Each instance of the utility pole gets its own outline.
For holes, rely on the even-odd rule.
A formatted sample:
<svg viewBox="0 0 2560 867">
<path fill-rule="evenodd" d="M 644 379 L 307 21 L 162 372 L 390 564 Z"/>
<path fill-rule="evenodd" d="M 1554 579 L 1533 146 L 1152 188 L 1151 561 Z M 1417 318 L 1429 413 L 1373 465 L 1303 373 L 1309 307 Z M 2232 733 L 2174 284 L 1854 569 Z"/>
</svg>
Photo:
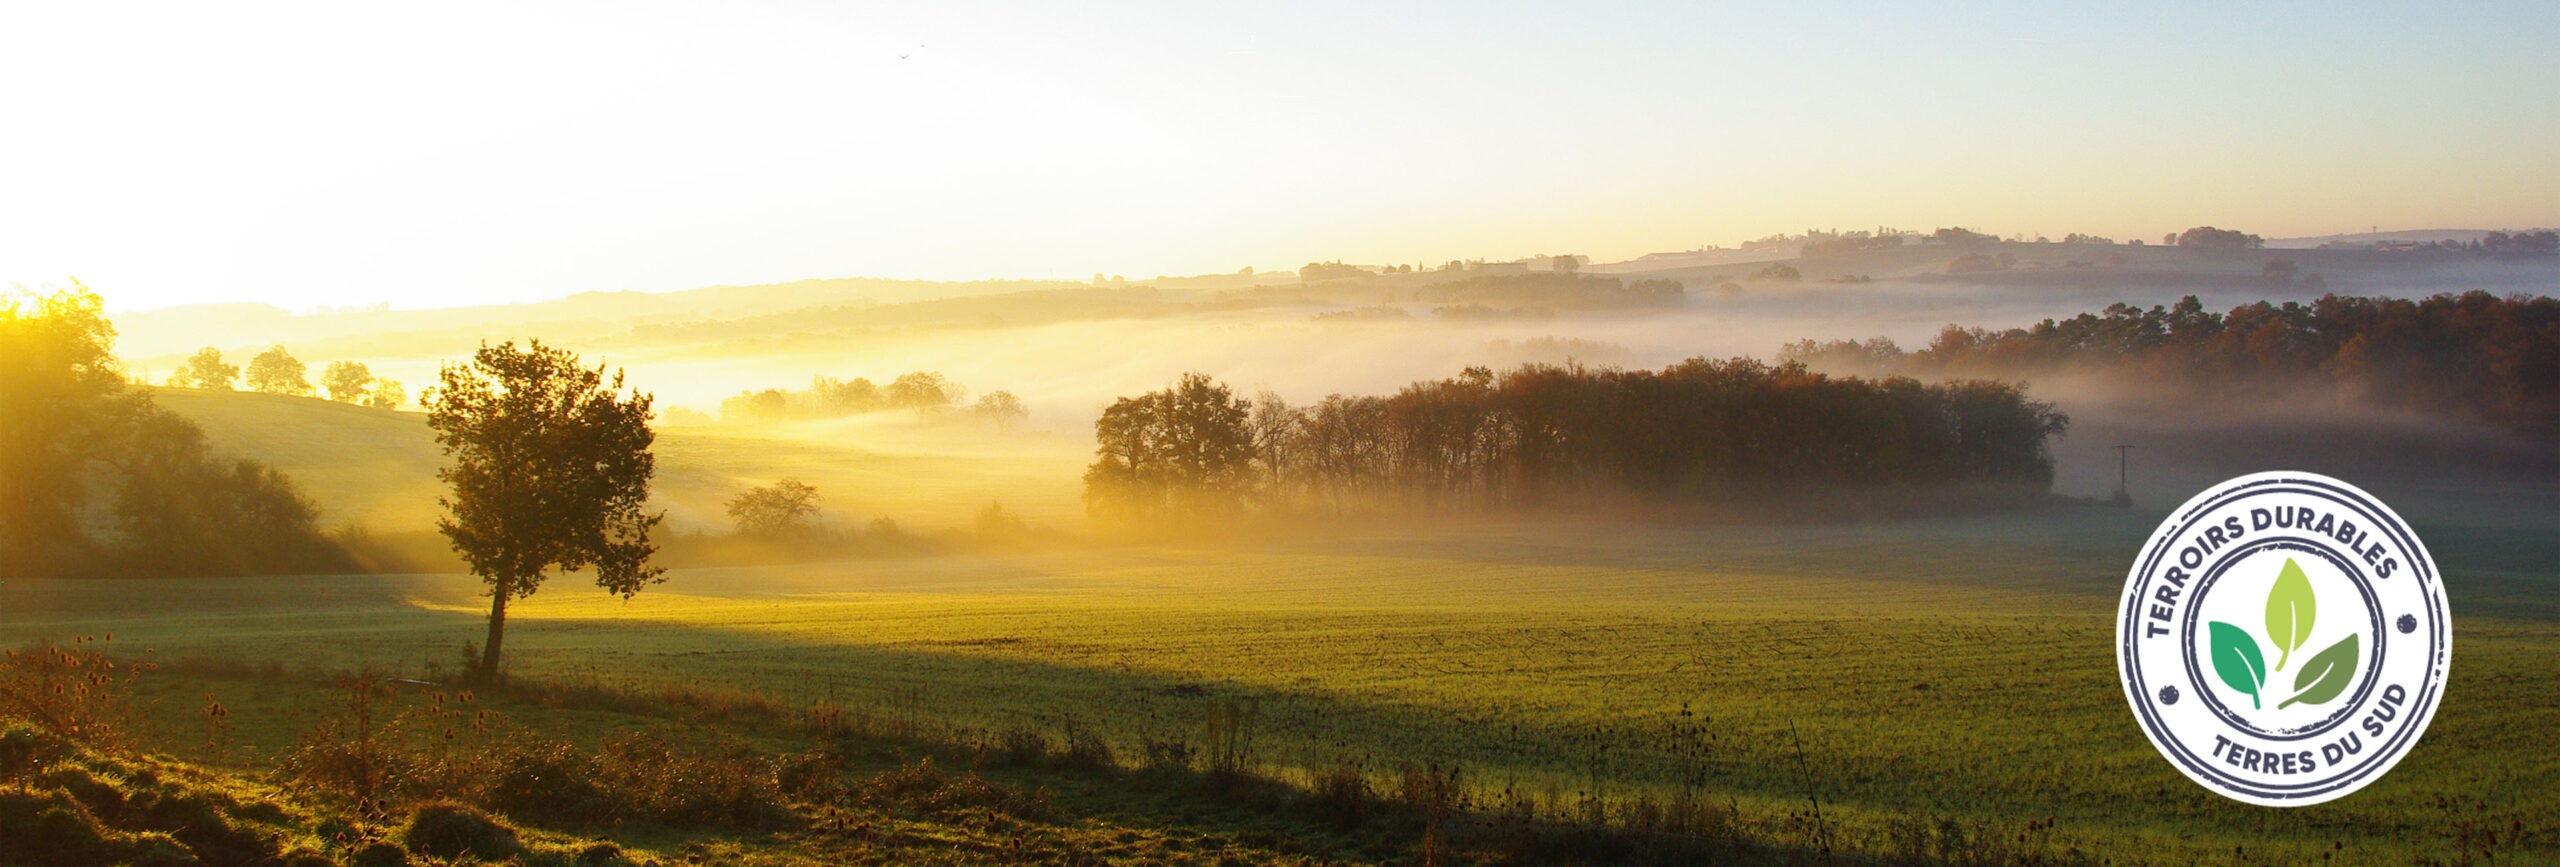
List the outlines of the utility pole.
<svg viewBox="0 0 2560 867">
<path fill-rule="evenodd" d="M 2120 444 L 2111 447 L 2119 452 L 2120 466 L 2119 488 L 2114 497 L 2115 503 L 2120 506 L 2131 506 L 2131 499 L 2129 493 L 2129 452 L 2136 446 L 2125 444 Z"/>
</svg>

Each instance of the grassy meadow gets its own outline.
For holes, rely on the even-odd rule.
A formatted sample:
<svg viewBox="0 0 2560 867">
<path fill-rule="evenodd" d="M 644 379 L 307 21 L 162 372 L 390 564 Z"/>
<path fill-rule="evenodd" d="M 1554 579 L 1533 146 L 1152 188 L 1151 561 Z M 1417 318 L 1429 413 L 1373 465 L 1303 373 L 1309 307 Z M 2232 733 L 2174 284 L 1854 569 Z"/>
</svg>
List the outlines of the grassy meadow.
<svg viewBox="0 0 2560 867">
<path fill-rule="evenodd" d="M 1404 765 L 1456 765 L 1479 803 L 1530 802 L 1541 815 L 1619 814 L 1693 783 L 1761 837 L 1810 851 L 1896 852 L 1919 827 L 2016 838 L 2032 852 L 2089 852 L 2131 862 L 2452 861 L 2466 831 L 2498 829 L 2500 859 L 2560 859 L 2560 764 L 2540 741 L 2559 729 L 2560 547 L 2549 490 L 2519 489 L 2442 508 L 2418 493 L 2399 501 L 2442 563 L 2456 617 L 2454 680 L 2426 738 L 2390 776 L 2349 799 L 2290 811 L 2239 807 L 2203 791 L 2159 759 L 2131 723 L 2113 670 L 2111 616 L 2127 559 L 2161 513 L 2070 507 L 2034 514 L 1832 526 L 1688 526 L 1556 521 L 1325 531 L 1287 539 L 1176 546 L 1071 546 L 1035 552 L 682 571 L 626 604 L 565 575 L 510 612 L 509 665 L 517 678 L 632 694 L 757 693 L 786 708 L 824 704 L 942 732 L 1097 732 L 1126 761 L 1149 739 L 1200 738 L 1210 707 L 1254 707 L 1253 764 L 1287 780 L 1351 762 L 1385 786 Z M 239 742 L 223 759 L 249 768 L 293 743 L 332 700 L 325 673 L 372 667 L 428 677 L 478 635 L 487 611 L 468 576 L 414 575 L 171 581 L 12 582 L 0 634 L 20 642 L 112 633 L 123 652 L 280 669 L 262 677 L 180 665 L 146 689 L 167 732 L 193 732 L 201 694 L 225 701 Z M 592 738 L 631 722 L 614 716 L 528 708 L 559 729 Z"/>
<path fill-rule="evenodd" d="M 801 802 L 788 828 L 517 819 L 556 856 L 597 835 L 661 863 L 1199 863 L 1694 862 L 1698 853 L 1773 863 L 2520 863 L 2560 861 L 2560 762 L 2546 745 L 2560 713 L 2560 487 L 2450 473 L 2425 475 L 2333 405 L 2272 407 L 2265 418 L 2152 418 L 2070 378 L 2029 384 L 2078 420 L 2054 446 L 2057 498 L 2032 512 L 1835 523 L 1567 512 L 1502 518 L 1318 519 L 1195 538 L 1116 539 L 1087 522 L 1080 484 L 1101 406 L 1195 369 L 1302 404 L 1493 363 L 1657 364 L 1702 353 L 1764 354 L 1780 340 L 1882 333 L 1918 346 L 1944 321 L 2015 323 L 2108 300 L 2261 292 L 2256 262 L 2147 253 L 2181 268 L 2111 272 L 2100 284 L 1979 286 L 1929 279 L 1944 263 L 1876 270 L 1883 279 L 1718 289 L 1732 267 L 1697 273 L 1684 309 L 1471 319 L 1439 315 L 1419 283 L 1068 290 L 917 300 L 775 296 L 762 316 L 729 302 L 776 287 L 700 290 L 618 319 L 563 301 L 539 331 L 628 371 L 665 409 L 825 376 L 940 370 L 972 388 L 1019 390 L 1031 418 L 1009 431 L 963 413 L 877 412 L 824 421 L 659 425 L 650 509 L 663 509 L 668 581 L 624 602 L 569 574 L 510 607 L 506 662 L 515 686 L 480 698 L 524 734 L 606 751 L 635 733 L 664 733 L 712 756 L 823 757 L 860 784 Z M 2127 712 L 2115 669 L 2112 622 L 2128 563 L 2167 508 L 2212 481 L 2273 465 L 2328 472 L 2372 489 L 2416 525 L 2441 565 L 2456 618 L 2452 683 L 2425 739 L 2383 780 L 2341 801 L 2285 811 L 2244 806 L 2206 792 L 2159 758 Z M 489 602 L 433 535 L 443 458 L 420 414 L 280 395 L 147 387 L 151 399 L 201 426 L 215 450 L 278 468 L 319 506 L 319 525 L 390 554 L 358 563 L 422 573 L 192 579 L 0 580 L 0 641 L 15 647 L 98 635 L 117 659 L 161 664 L 135 678 L 142 747 L 247 779 L 252 800 L 309 795 L 293 768 L 346 729 L 353 672 L 399 679 L 386 718 L 446 721 L 466 646 L 483 638 Z M 479 338 L 511 338 L 483 312 L 274 316 L 308 362 L 363 357 L 417 389 Z M 728 498 L 789 476 L 818 488 L 822 543 L 777 552 L 729 535 Z M 1450 779 L 1482 830 L 1451 852 L 1416 785 Z M 137 318 L 135 358 L 167 360 L 200 342 L 172 313 Z M 1203 786 L 1210 751 L 1236 757 L 1264 795 Z M 2135 443 L 2130 510 L 2082 504 L 2115 488 L 2118 443 Z M 878 807 L 882 790 L 965 793 L 966 809 Z M 1504 816 L 1544 828 L 1536 860 L 1501 842 Z M 1670 849 L 1592 846 L 1593 828 L 1629 830 Z M 1346 822 L 1340 805 L 1371 796 L 1401 819 Z M 1029 532 L 985 533 L 977 516 L 995 504 Z M 1374 321 L 1326 316 L 1369 305 L 1412 308 Z M 2068 258 L 2068 245 L 2016 245 L 2021 254 Z M 928 758 L 954 774 L 917 790 Z M 2356 262 L 2322 253 L 2343 285 Z M 2304 440 L 2370 447 L 2302 451 Z"/>
</svg>

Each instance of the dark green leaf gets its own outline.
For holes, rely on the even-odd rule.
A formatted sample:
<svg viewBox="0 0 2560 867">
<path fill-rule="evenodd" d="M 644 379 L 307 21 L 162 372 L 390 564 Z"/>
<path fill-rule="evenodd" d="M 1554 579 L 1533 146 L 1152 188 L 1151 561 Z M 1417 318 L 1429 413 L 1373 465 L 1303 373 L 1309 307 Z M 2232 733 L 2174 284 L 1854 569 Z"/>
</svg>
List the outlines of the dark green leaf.
<svg viewBox="0 0 2560 867">
<path fill-rule="evenodd" d="M 2351 634 L 2347 638 L 2312 656 L 2297 673 L 2294 685 L 2297 695 L 2279 705 L 2279 709 L 2298 703 L 2317 705 L 2327 703 L 2342 694 L 2353 680 L 2360 648 L 2359 636 Z"/>
</svg>

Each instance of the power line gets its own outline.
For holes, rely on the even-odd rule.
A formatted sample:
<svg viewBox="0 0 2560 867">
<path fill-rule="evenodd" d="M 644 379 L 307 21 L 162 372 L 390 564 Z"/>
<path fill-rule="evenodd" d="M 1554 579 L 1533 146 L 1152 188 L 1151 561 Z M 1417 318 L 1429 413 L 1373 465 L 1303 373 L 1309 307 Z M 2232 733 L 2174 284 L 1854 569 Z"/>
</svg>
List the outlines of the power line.
<svg viewBox="0 0 2560 867">
<path fill-rule="evenodd" d="M 2128 444 L 2119 444 L 2111 447 L 2119 452 L 2120 466 L 2119 487 L 2113 498 L 2118 505 L 2129 506 L 2131 502 L 2129 491 L 2129 452 L 2136 447 Z"/>
</svg>

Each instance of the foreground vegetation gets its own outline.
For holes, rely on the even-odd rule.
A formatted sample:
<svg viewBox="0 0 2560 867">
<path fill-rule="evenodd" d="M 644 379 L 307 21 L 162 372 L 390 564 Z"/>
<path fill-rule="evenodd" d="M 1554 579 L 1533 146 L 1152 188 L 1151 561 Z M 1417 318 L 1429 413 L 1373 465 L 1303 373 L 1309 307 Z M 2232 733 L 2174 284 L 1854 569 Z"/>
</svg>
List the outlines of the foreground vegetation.
<svg viewBox="0 0 2560 867">
<path fill-rule="evenodd" d="M 1363 790 L 1394 804 L 1408 785 L 1449 776 L 1453 815 L 1528 815 L 1562 841 L 1577 827 L 1652 828 L 1681 815 L 1771 859 L 1874 858 L 1945 845 L 1957 861 L 1997 838 L 2003 860 L 2087 853 L 2121 862 L 2462 862 L 2488 848 L 2503 858 L 2552 858 L 2560 772 L 2535 740 L 2557 726 L 2548 661 L 2560 648 L 2548 491 L 2513 491 L 2477 514 L 2399 496 L 2445 567 L 2461 639 L 2449 694 L 2425 741 L 2386 779 L 2342 802 L 2284 811 L 2234 808 L 2178 777 L 2127 724 L 2106 645 L 2123 559 L 2158 515 L 2095 509 L 1880 525 L 1675 527 L 1485 525 L 1211 547 L 1107 548 L 755 569 L 676 570 L 669 583 L 628 603 L 582 595 L 527 600 L 509 646 L 514 678 L 549 688 L 479 698 L 526 729 L 600 756 L 614 732 L 657 729 L 674 745 L 735 736 L 767 759 L 822 750 L 844 731 L 858 760 L 838 772 L 855 780 L 924 759 L 1049 795 L 1070 816 L 1105 816 L 1147 838 L 1186 826 L 1179 806 L 1202 801 L 1192 782 L 1138 785 L 1143 770 L 1184 754 L 1196 776 L 1219 754 L 1275 783 L 1294 825 L 1248 826 L 1334 861 L 1419 860 L 1429 813 L 1396 806 L 1334 843 L 1319 793 Z M 208 692 L 229 710 L 220 764 L 270 774 L 345 697 L 334 675 L 374 666 L 433 683 L 450 676 L 483 606 L 465 578 L 421 577 L 26 583 L 0 626 L 22 639 L 104 631 L 158 659 L 276 659 L 276 673 L 178 666 L 142 695 L 167 743 L 193 750 Z M 650 833 L 761 852 L 798 845 L 719 824 Z M 991 758 L 1011 743 L 1040 745 L 1042 778 Z M 1200 815 L 1260 812 L 1207 800 Z M 412 686 L 402 707 L 429 701 L 433 689 Z M 1509 857 L 1477 840 L 1471 860 Z M 1276 845 L 1239 860 L 1280 859 Z"/>
</svg>

